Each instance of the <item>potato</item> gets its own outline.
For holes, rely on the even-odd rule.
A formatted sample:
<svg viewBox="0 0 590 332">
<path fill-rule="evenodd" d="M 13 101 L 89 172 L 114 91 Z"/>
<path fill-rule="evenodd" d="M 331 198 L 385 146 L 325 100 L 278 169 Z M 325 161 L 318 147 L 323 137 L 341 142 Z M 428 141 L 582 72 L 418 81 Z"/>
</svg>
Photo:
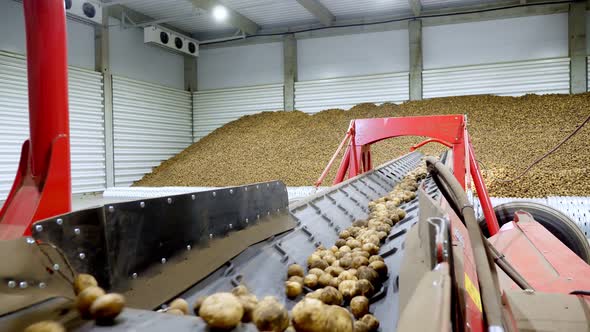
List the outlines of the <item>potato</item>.
<svg viewBox="0 0 590 332">
<path fill-rule="evenodd" d="M 353 251 L 353 255 L 352 253 L 353 258 L 359 256 L 360 256 L 364 257 L 368 259 L 370 256 L 369 252 L 365 251 L 361 249 L 360 251 L 354 252 Z M 370 242 L 369 244 L 371 245 Z M 364 246 L 367 244 L 363 245 Z"/>
<path fill-rule="evenodd" d="M 364 279 L 368 280 L 370 282 L 374 285 L 379 281 L 379 275 L 375 270 L 371 268 L 366 266 L 359 267 L 357 275 L 357 276 L 359 280 Z"/>
<path fill-rule="evenodd" d="M 232 289 L 231 293 L 236 296 L 240 296 L 250 294 L 250 292 L 246 286 L 242 284 L 240 284 Z"/>
<path fill-rule="evenodd" d="M 302 277 L 298 276 L 294 276 L 290 277 L 287 281 L 291 282 L 295 282 L 301 284 L 299 285 L 303 285 L 304 281 Z"/>
<path fill-rule="evenodd" d="M 345 245 L 341 247 L 340 246 L 339 251 L 344 254 L 349 253 L 353 250 L 347 245 Z"/>
<path fill-rule="evenodd" d="M 343 297 L 341 293 L 335 288 L 331 286 L 328 286 L 321 290 L 319 299 L 324 303 L 326 304 L 333 305 L 341 305 L 343 301 Z"/>
<path fill-rule="evenodd" d="M 350 271 L 343 271 L 338 277 L 341 281 L 348 280 L 356 280 L 356 276 Z"/>
<path fill-rule="evenodd" d="M 199 316 L 199 311 L 201 306 L 203 302 L 206 298 L 206 296 L 202 296 L 198 298 L 197 299 L 193 307 L 193 311 L 196 316 Z"/>
<path fill-rule="evenodd" d="M 376 317 L 370 314 L 365 314 L 361 319 L 362 322 L 366 324 L 369 328 L 369 331 L 376 331 L 379 327 L 379 322 Z"/>
<path fill-rule="evenodd" d="M 176 298 L 178 299 L 173 300 L 169 305 L 170 308 L 177 309 L 183 312 L 184 315 L 188 314 L 189 310 L 189 305 L 187 301 L 181 298 Z"/>
<path fill-rule="evenodd" d="M 331 264 L 331 266 L 336 267 L 342 267 L 340 266 L 340 262 L 339 260 L 335 260 L 337 261 L 333 261 L 335 262 Z"/>
<path fill-rule="evenodd" d="M 309 268 L 313 268 L 312 265 L 315 264 L 317 263 L 315 262 L 322 260 L 322 259 L 318 254 L 314 253 L 315 254 L 310 255 L 307 260 L 307 264 Z"/>
<path fill-rule="evenodd" d="M 244 312 L 243 308 L 238 298 L 231 293 L 222 292 L 211 295 L 206 298 L 201 305 L 199 311 L 199 316 L 212 328 L 227 329 L 231 329 L 237 326 L 242 319 Z"/>
<path fill-rule="evenodd" d="M 296 332 L 295 328 L 293 326 L 289 326 L 284 332 Z"/>
<path fill-rule="evenodd" d="M 109 293 L 111 294 L 106 294 L 99 297 L 93 302 L 90 308 L 90 313 L 93 318 L 100 321 L 102 320 L 107 321 L 111 320 L 115 318 L 123 311 L 125 304 L 125 299 L 122 295 L 115 293 Z"/>
<path fill-rule="evenodd" d="M 238 299 L 244 311 L 244 313 L 242 317 L 242 322 L 248 322 L 252 321 L 253 312 L 258 304 L 258 300 L 256 296 L 252 294 L 248 294 L 240 296 L 239 295 Z"/>
<path fill-rule="evenodd" d="M 318 282 L 318 283 L 320 287 L 324 287 L 329 286 L 333 278 L 330 274 L 326 273 L 322 274 L 323 275 L 319 277 Z"/>
<path fill-rule="evenodd" d="M 387 265 L 382 261 L 375 261 L 371 263 L 370 262 L 369 267 L 375 270 L 383 280 L 384 279 L 387 277 L 388 271 Z"/>
<path fill-rule="evenodd" d="M 292 310 L 292 321 L 293 325 L 297 331 L 314 332 L 322 332 L 325 324 L 326 316 L 326 307 L 324 303 L 319 300 L 311 298 L 305 298 L 294 306 Z"/>
<path fill-rule="evenodd" d="M 339 285 L 338 289 L 345 299 L 347 300 L 352 298 L 358 294 L 358 289 L 356 283 L 358 283 L 354 280 L 343 280 Z"/>
<path fill-rule="evenodd" d="M 287 275 L 288 277 L 297 276 L 304 277 L 305 274 L 304 271 L 303 267 L 297 264 L 291 264 L 290 266 L 289 264 Z"/>
<path fill-rule="evenodd" d="M 57 322 L 53 321 L 41 321 L 28 326 L 24 331 L 25 332 L 66 332 L 66 330 L 63 325 Z"/>
<path fill-rule="evenodd" d="M 373 284 L 369 281 L 365 279 L 361 279 L 357 281 L 357 287 L 359 291 L 359 293 L 357 294 L 364 296 L 368 298 L 372 297 L 374 295 L 375 291 Z"/>
<path fill-rule="evenodd" d="M 369 259 L 369 263 L 371 263 L 375 261 L 380 261 L 384 262 L 384 261 L 383 257 L 382 257 L 378 255 L 372 255 Z"/>
<path fill-rule="evenodd" d="M 351 224 L 355 227 L 364 228 L 362 227 L 367 227 L 367 220 L 358 220 L 352 223 L 354 224 Z"/>
<path fill-rule="evenodd" d="M 323 274 L 324 274 L 324 271 L 321 269 L 317 268 L 313 268 L 309 270 L 309 274 L 313 274 L 319 277 Z"/>
<path fill-rule="evenodd" d="M 288 298 L 294 298 L 298 296 L 302 293 L 302 286 L 300 283 L 291 281 L 287 281 L 286 283 L 285 281 L 285 292 Z"/>
<path fill-rule="evenodd" d="M 338 239 L 337 241 L 336 239 L 335 246 L 339 248 L 346 245 L 346 240 L 344 239 Z"/>
<path fill-rule="evenodd" d="M 398 214 L 399 220 L 401 220 L 405 218 L 406 214 L 406 212 L 404 210 L 400 209 L 398 209 Z"/>
<path fill-rule="evenodd" d="M 333 262 L 337 260 L 335 256 L 330 254 L 331 255 L 328 255 L 324 256 L 324 260 L 330 265 L 334 263 Z"/>
<path fill-rule="evenodd" d="M 167 310 L 166 309 L 165 313 L 168 314 L 174 315 L 181 316 L 185 315 L 183 311 L 179 309 L 173 308 L 171 308 Z"/>
<path fill-rule="evenodd" d="M 351 267 L 353 262 L 352 256 L 343 256 L 339 261 L 340 266 L 344 269 L 347 269 Z"/>
<path fill-rule="evenodd" d="M 348 311 L 340 306 L 335 305 L 331 305 L 326 307 L 325 312 L 327 318 L 324 323 L 325 324 L 322 331 L 331 332 L 353 332 L 353 321 Z"/>
<path fill-rule="evenodd" d="M 355 318 L 359 319 L 365 315 L 369 313 L 369 300 L 367 297 L 363 296 L 357 296 L 353 298 L 352 298 L 350 302 L 351 313 L 353 314 Z"/>
<path fill-rule="evenodd" d="M 363 251 L 366 252 L 371 255 L 375 255 L 378 254 L 380 247 L 372 243 L 364 243 L 362 247 Z M 368 256 L 367 258 L 369 258 Z"/>
<path fill-rule="evenodd" d="M 334 277 L 337 277 L 345 270 L 341 267 L 334 267 L 332 266 L 327 269 L 326 268 L 326 273 L 329 273 Z M 330 269 L 329 272 L 328 271 L 328 269 Z"/>
<path fill-rule="evenodd" d="M 313 292 L 306 294 L 305 298 L 311 298 L 319 300 L 323 289 L 318 289 Z"/>
<path fill-rule="evenodd" d="M 354 322 L 354 332 L 370 332 L 369 327 L 365 322 L 358 320 Z"/>
<path fill-rule="evenodd" d="M 352 249 L 361 247 L 361 242 L 355 239 L 350 239 L 352 240 L 347 240 L 346 245 Z"/>
<path fill-rule="evenodd" d="M 337 289 L 338 288 L 341 281 L 340 279 L 339 281 L 339 279 L 335 277 L 330 280 L 329 286 L 333 287 Z"/>
<path fill-rule="evenodd" d="M 339 247 L 335 245 L 331 247 L 330 250 L 334 255 L 337 251 L 338 253 L 338 249 Z"/>
<path fill-rule="evenodd" d="M 351 232 L 350 234 L 349 230 L 346 229 L 342 231 L 339 234 L 339 238 L 342 239 L 346 239 L 350 237 L 351 237 Z"/>
<path fill-rule="evenodd" d="M 278 302 L 274 297 L 267 296 L 259 303 L 253 313 L 253 322 L 260 331 L 264 331 L 283 332 L 289 325 L 289 316 L 288 312 L 283 305 Z"/>
<path fill-rule="evenodd" d="M 352 268 L 346 271 L 350 272 L 348 273 L 354 277 L 358 276 L 357 275 L 358 270 L 354 268 Z M 357 280 L 354 278 L 350 279 L 353 280 Z"/>
<path fill-rule="evenodd" d="M 102 288 L 95 286 L 91 286 L 86 288 L 82 291 L 78 295 L 76 299 L 76 307 L 82 317 L 87 319 L 91 317 L 90 312 L 90 308 L 92 304 L 96 299 L 105 294 L 104 290 Z"/>
<path fill-rule="evenodd" d="M 328 267 L 329 265 L 325 260 L 321 259 L 320 259 L 312 262 L 309 266 L 309 268 L 318 268 L 323 270 L 324 269 Z"/>
<path fill-rule="evenodd" d="M 358 268 L 369 265 L 369 263 L 368 258 L 367 258 L 363 256 L 357 256 L 352 259 L 352 265 L 351 263 L 352 268 L 358 269 Z"/>
<path fill-rule="evenodd" d="M 317 287 L 318 283 L 318 276 L 314 274 L 308 274 L 308 275 L 304 277 L 304 285 L 309 288 L 314 289 Z"/>
<path fill-rule="evenodd" d="M 78 274 L 75 278 L 73 283 L 74 293 L 77 295 L 86 288 L 89 287 L 94 286 L 98 286 L 97 280 L 91 275 L 87 274 Z"/>
</svg>

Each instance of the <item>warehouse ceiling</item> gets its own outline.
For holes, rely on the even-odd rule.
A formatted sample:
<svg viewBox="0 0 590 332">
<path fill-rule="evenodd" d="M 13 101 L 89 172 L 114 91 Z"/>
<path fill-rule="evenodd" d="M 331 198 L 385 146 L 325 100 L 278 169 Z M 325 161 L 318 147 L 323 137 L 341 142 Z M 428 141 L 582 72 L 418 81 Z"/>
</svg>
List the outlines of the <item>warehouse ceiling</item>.
<svg viewBox="0 0 590 332">
<path fill-rule="evenodd" d="M 493 6 L 530 4 L 538 0 L 339 0 L 102 0 L 104 4 L 122 6 L 127 10 L 142 14 L 151 19 L 144 22 L 133 22 L 142 25 L 152 22 L 166 25 L 201 39 L 236 35 L 243 33 L 249 35 L 260 33 L 277 33 L 293 31 L 308 28 L 317 28 L 347 24 L 359 24 L 383 20 L 454 11 L 487 8 Z M 227 19 L 215 19 L 213 13 L 220 5 L 228 12 Z"/>
</svg>

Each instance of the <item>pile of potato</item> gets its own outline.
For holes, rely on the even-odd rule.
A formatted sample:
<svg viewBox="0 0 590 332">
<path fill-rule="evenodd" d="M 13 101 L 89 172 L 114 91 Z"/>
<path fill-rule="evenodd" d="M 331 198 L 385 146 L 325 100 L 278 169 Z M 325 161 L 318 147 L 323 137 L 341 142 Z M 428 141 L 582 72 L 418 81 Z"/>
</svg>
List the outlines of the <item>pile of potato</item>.
<svg viewBox="0 0 590 332">
<path fill-rule="evenodd" d="M 370 312 L 370 299 L 381 289 L 383 281 L 388 278 L 388 268 L 383 259 L 379 254 L 380 247 L 390 233 L 394 225 L 405 217 L 407 213 L 398 206 L 415 198 L 419 181 L 426 177 L 426 167 L 424 163 L 411 172 L 387 195 L 369 203 L 369 219 L 355 221 L 351 226 L 340 232 L 338 240 L 329 249 L 321 245 L 307 258 L 307 275 L 304 266 L 296 264 L 289 265 L 285 285 L 285 294 L 292 299 L 302 298 L 293 308 L 290 318 L 287 308 L 274 297 L 266 297 L 260 301 L 245 286 L 241 285 L 226 293 L 218 293 L 198 299 L 194 307 L 195 314 L 200 317 L 212 328 L 229 330 L 237 326 L 242 322 L 253 322 L 260 331 L 347 332 L 365 332 L 376 331 L 379 327 L 379 321 Z"/>
</svg>

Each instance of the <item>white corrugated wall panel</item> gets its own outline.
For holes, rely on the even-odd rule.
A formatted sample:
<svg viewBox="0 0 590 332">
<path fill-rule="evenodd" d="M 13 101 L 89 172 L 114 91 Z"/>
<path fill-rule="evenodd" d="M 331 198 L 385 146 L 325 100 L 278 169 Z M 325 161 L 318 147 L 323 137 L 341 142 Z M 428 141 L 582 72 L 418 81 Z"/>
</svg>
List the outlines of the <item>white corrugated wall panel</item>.
<svg viewBox="0 0 590 332">
<path fill-rule="evenodd" d="M 284 106 L 283 93 L 283 84 L 268 85 L 199 91 L 194 93 L 193 98 L 194 139 L 197 141 L 218 128 L 245 115 L 249 115 L 265 111 L 272 111 L 283 110 Z"/>
<path fill-rule="evenodd" d="M 423 98 L 429 98 L 449 96 L 491 94 L 507 96 L 517 96 L 532 93 L 538 94 L 561 93 L 569 94 L 569 77 L 570 63 L 569 58 L 556 58 L 552 59 L 533 60 L 447 68 L 428 70 L 423 70 Z"/>
<path fill-rule="evenodd" d="M 113 75 L 113 118 L 114 146 L 115 180 L 115 186 L 129 186 L 164 161 L 177 154 L 187 147 L 192 143 L 192 122 L 191 93 L 184 91 Z"/>
<path fill-rule="evenodd" d="M 101 191 L 105 189 L 105 152 L 104 129 L 103 94 L 102 74 L 69 66 L 69 93 L 72 177 L 72 193 L 77 193 Z M 25 58 L 20 55 L 0 52 L 0 200 L 5 199 L 12 185 L 18 166 L 22 144 L 29 136 L 27 75 Z"/>
<path fill-rule="evenodd" d="M 312 114 L 327 109 L 339 108 L 344 109 L 348 109 L 360 103 L 374 103 L 379 104 L 387 102 L 400 103 L 409 100 L 409 73 L 398 73 L 361 76 L 331 79 L 295 82 L 295 109 Z"/>
</svg>

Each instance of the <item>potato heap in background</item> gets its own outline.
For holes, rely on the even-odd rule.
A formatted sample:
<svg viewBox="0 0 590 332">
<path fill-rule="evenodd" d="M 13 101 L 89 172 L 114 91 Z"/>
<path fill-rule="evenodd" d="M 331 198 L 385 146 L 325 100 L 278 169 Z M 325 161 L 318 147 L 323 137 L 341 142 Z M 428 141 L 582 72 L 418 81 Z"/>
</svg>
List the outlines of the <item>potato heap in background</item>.
<svg viewBox="0 0 590 332">
<path fill-rule="evenodd" d="M 253 322 L 260 331 L 288 332 L 363 332 L 376 331 L 379 327 L 379 321 L 370 312 L 370 299 L 381 289 L 383 281 L 388 278 L 388 268 L 383 258 L 379 255 L 380 247 L 390 233 L 394 225 L 405 217 L 407 213 L 398 206 L 415 198 L 418 182 L 426 177 L 426 167 L 423 161 L 420 166 L 411 172 L 387 195 L 369 203 L 369 219 L 355 221 L 351 226 L 340 232 L 338 240 L 328 249 L 321 245 L 307 258 L 307 275 L 303 266 L 294 263 L 288 267 L 284 293 L 291 299 L 299 299 L 306 290 L 307 294 L 294 306 L 290 317 L 287 308 L 274 297 L 268 296 L 259 301 L 244 285 L 237 286 L 231 292 L 217 293 L 198 299 L 194 307 L 195 314 L 203 319 L 209 327 L 216 329 L 229 330 L 244 322 Z"/>
</svg>

